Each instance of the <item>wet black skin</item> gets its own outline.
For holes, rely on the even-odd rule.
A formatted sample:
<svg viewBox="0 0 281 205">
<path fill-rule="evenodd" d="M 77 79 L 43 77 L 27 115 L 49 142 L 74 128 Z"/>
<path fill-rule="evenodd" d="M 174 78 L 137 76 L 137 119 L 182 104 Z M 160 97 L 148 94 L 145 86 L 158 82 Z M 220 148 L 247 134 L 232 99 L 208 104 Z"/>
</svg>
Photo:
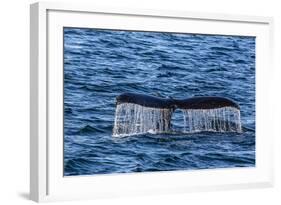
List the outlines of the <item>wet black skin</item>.
<svg viewBox="0 0 281 205">
<path fill-rule="evenodd" d="M 168 99 L 151 96 L 142 94 L 130 93 L 124 93 L 116 97 L 116 103 L 118 104 L 127 103 L 131 103 L 140 105 L 146 107 L 168 109 L 177 109 L 175 108 L 184 109 L 213 109 L 225 107 L 231 107 L 235 108 L 240 109 L 238 104 L 231 100 L 227 98 L 221 97 L 215 97 L 211 96 L 205 97 L 195 97 L 184 99 Z"/>
</svg>

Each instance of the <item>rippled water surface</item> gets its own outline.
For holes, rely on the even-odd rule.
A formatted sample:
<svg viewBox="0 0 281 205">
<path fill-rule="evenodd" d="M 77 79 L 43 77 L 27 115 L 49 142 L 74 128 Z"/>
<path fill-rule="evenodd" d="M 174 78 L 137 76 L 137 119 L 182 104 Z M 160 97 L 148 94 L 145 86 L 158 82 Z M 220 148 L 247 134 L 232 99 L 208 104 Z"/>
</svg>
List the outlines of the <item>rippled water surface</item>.
<svg viewBox="0 0 281 205">
<path fill-rule="evenodd" d="M 64 28 L 64 175 L 84 175 L 152 171 L 185 170 L 255 166 L 255 37 L 249 37 L 166 33 L 117 31 L 90 29 Z M 112 137 L 115 109 L 115 96 L 125 92 L 132 92 L 164 97 L 183 98 L 197 96 L 219 96 L 231 98 L 241 106 L 241 118 L 243 129 L 243 133 L 222 133 L 206 132 L 191 134 L 178 132 L 174 134 L 145 134 L 120 138 Z M 180 110 L 175 110 L 172 119 L 173 130 L 180 130 L 183 125 L 183 116 Z"/>
</svg>

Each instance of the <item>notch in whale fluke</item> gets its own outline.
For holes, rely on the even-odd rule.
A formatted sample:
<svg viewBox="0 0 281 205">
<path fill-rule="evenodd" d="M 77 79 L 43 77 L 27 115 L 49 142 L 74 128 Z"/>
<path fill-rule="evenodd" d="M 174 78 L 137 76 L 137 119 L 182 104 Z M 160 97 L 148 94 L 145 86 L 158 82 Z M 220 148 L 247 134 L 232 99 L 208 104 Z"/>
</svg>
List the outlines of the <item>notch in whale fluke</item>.
<svg viewBox="0 0 281 205">
<path fill-rule="evenodd" d="M 175 108 L 184 109 L 215 109 L 225 107 L 232 107 L 240 110 L 239 105 L 230 99 L 222 97 L 195 97 L 184 99 L 179 100 L 175 99 L 168 99 L 150 96 L 149 95 L 130 93 L 124 93 L 116 97 L 116 102 L 118 106 L 118 104 L 127 103 L 131 103 L 140 105 L 146 107 L 168 109 L 177 109 Z"/>
</svg>

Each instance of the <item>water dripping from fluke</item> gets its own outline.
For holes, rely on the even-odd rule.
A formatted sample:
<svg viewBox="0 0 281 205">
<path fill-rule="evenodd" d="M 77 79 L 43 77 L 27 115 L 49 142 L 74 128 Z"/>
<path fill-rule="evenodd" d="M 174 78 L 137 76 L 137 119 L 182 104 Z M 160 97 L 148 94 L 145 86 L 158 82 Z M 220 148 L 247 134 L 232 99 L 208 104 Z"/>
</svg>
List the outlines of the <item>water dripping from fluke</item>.
<svg viewBox="0 0 281 205">
<path fill-rule="evenodd" d="M 168 133 L 176 133 L 172 129 L 171 122 L 172 116 L 175 109 L 181 109 L 183 116 L 183 129 L 180 131 L 184 133 L 209 132 L 234 132 L 241 133 L 242 129 L 240 117 L 240 109 L 238 105 L 230 99 L 219 97 L 195 97 L 182 100 L 170 99 L 166 99 L 139 94 L 129 93 L 125 93 L 116 97 L 116 106 L 115 119 L 113 131 L 113 137 L 121 137 L 149 133 L 153 134 Z"/>
<path fill-rule="evenodd" d="M 117 105 L 115 116 L 115 121 L 113 131 L 113 136 L 125 136 L 138 134 L 151 133 L 166 133 L 170 131 L 170 123 L 173 110 L 164 108 L 163 109 L 159 108 L 152 108 L 130 103 L 124 103 Z"/>
<path fill-rule="evenodd" d="M 223 108 L 211 109 L 186 109 L 182 110 L 183 114 L 184 122 L 184 128 L 183 132 L 188 133 L 192 133 L 205 131 L 214 132 L 238 132 L 238 133 L 242 132 L 240 116 L 240 110 L 236 108 L 230 107 L 221 107 Z"/>
</svg>

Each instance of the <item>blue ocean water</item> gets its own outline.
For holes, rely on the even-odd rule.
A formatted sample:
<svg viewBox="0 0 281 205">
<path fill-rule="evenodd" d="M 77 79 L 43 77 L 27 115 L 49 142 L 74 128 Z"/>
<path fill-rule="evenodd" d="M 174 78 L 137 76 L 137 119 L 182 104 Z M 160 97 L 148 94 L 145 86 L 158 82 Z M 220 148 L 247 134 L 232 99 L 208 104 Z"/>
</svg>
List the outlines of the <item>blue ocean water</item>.
<svg viewBox="0 0 281 205">
<path fill-rule="evenodd" d="M 248 167 L 255 166 L 255 37 L 211 35 L 146 32 L 119 31 L 81 28 L 64 28 L 64 175 L 87 175 L 113 173 L 121 173 L 151 171 L 186 170 L 240 167 Z M 214 132 L 166 134 L 148 134 L 118 138 L 112 137 L 115 109 L 115 96 L 125 92 L 140 93 L 163 97 L 184 98 L 196 96 L 219 96 L 231 98 L 240 105 L 242 126 L 245 130 L 241 133 L 222 133 Z M 184 118 L 179 110 L 174 112 L 172 122 L 174 128 L 181 127 Z"/>
</svg>

